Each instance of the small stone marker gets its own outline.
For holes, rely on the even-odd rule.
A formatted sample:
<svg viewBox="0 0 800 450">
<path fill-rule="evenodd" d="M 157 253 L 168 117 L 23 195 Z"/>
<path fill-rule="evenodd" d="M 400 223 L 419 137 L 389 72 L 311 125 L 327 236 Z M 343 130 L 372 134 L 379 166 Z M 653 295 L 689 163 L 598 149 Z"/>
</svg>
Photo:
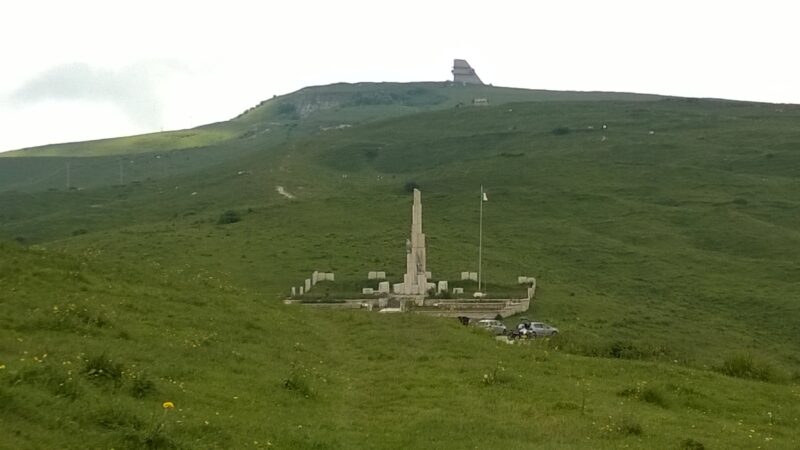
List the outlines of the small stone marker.
<svg viewBox="0 0 800 450">
<path fill-rule="evenodd" d="M 426 273 L 426 277 L 427 279 L 431 279 L 432 277 L 432 272 L 428 271 Z"/>
<path fill-rule="evenodd" d="M 372 288 L 362 288 L 362 294 L 365 294 L 370 295 L 374 294 L 374 289 Z"/>
<path fill-rule="evenodd" d="M 369 271 L 371 272 L 368 272 L 368 279 L 371 280 L 376 279 L 377 277 L 377 272 L 373 271 Z"/>
<path fill-rule="evenodd" d="M 440 293 L 448 291 L 448 282 L 446 281 L 439 281 L 437 285 L 437 292 Z"/>
<path fill-rule="evenodd" d="M 291 295 L 292 297 L 296 296 L 296 289 L 293 285 L 293 287 L 291 287 Z"/>
<path fill-rule="evenodd" d="M 392 287 L 394 293 L 399 294 L 405 293 L 404 292 L 405 287 L 404 283 L 394 283 Z"/>
<path fill-rule="evenodd" d="M 387 281 L 383 281 L 378 284 L 378 292 L 381 293 L 390 293 L 390 283 Z"/>
<path fill-rule="evenodd" d="M 386 272 L 384 271 L 380 271 L 376 272 L 376 279 L 386 279 Z"/>
<path fill-rule="evenodd" d="M 477 281 L 478 280 L 478 276 L 477 272 L 469 272 L 469 280 L 473 281 Z"/>
<path fill-rule="evenodd" d="M 315 285 L 320 279 L 320 275 L 321 275 L 318 271 L 314 271 L 312 274 L 311 281 L 312 285 Z"/>
<path fill-rule="evenodd" d="M 299 288 L 299 295 L 304 295 L 304 288 L 305 287 L 301 286 Z"/>
<path fill-rule="evenodd" d="M 332 273 L 325 273 L 325 278 L 323 278 L 327 281 L 335 281 L 334 273 L 330 272 Z"/>
<path fill-rule="evenodd" d="M 305 291 L 306 292 L 310 291 L 312 285 L 311 280 L 312 279 L 305 279 L 304 283 Z"/>
<path fill-rule="evenodd" d="M 461 272 L 461 280 L 469 280 L 470 278 L 470 273 L 468 272 Z"/>
<path fill-rule="evenodd" d="M 464 293 L 464 289 L 459 287 L 455 288 L 453 288 L 452 293 L 455 294 L 462 294 Z"/>
<path fill-rule="evenodd" d="M 427 283 L 426 286 L 426 291 L 435 290 L 436 288 L 436 283 Z"/>
</svg>

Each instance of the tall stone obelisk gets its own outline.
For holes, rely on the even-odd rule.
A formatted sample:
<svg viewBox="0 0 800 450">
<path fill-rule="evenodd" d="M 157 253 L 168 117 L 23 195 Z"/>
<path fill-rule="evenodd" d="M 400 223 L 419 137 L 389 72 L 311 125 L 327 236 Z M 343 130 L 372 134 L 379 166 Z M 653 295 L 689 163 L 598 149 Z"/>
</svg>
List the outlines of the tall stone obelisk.
<svg viewBox="0 0 800 450">
<path fill-rule="evenodd" d="M 407 261 L 402 293 L 408 295 L 425 295 L 428 283 L 427 280 L 425 237 L 422 231 L 422 216 L 421 193 L 418 189 L 414 189 L 413 196 L 411 237 L 407 244 Z"/>
</svg>

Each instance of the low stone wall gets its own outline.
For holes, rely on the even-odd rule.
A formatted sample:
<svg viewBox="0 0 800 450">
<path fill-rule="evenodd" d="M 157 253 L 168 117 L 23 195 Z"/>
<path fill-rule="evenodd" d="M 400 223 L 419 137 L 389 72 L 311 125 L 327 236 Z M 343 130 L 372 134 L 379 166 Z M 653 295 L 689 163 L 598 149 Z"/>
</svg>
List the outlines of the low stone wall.
<svg viewBox="0 0 800 450">
<path fill-rule="evenodd" d="M 350 299 L 337 301 L 325 302 L 305 301 L 301 299 L 285 299 L 283 304 L 295 304 L 313 306 L 319 306 L 335 308 L 361 308 L 363 304 L 373 302 L 369 299 Z"/>
<path fill-rule="evenodd" d="M 426 300 L 426 305 L 412 310 L 414 312 L 422 314 L 446 317 L 452 317 L 465 316 L 474 319 L 494 319 L 498 314 L 504 318 L 516 314 L 527 311 L 530 306 L 530 299 L 481 299 L 480 301 L 474 302 L 451 300 L 445 300 L 429 303 Z"/>
<path fill-rule="evenodd" d="M 498 314 L 504 318 L 516 314 L 527 311 L 530 306 L 530 299 L 482 299 L 475 301 L 452 299 L 426 299 L 424 305 L 411 307 L 410 311 L 421 314 L 446 317 L 452 317 L 465 316 L 474 319 L 494 319 Z M 335 309 L 358 309 L 377 310 L 389 306 L 398 306 L 405 311 L 408 304 L 413 306 L 415 298 L 411 297 L 404 299 L 398 299 L 394 302 L 387 298 L 375 299 L 350 299 L 334 302 L 307 302 L 297 299 L 285 299 L 284 304 L 295 304 L 320 308 Z"/>
</svg>

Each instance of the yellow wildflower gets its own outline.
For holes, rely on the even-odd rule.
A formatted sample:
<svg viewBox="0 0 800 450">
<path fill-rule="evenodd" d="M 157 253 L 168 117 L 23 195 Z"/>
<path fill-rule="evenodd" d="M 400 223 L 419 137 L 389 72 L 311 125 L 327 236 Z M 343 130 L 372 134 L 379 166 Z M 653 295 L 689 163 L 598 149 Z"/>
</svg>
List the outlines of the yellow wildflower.
<svg viewBox="0 0 800 450">
<path fill-rule="evenodd" d="M 174 408 L 174 403 L 170 401 L 165 401 L 162 405 L 163 408 L 168 410 Z"/>
</svg>

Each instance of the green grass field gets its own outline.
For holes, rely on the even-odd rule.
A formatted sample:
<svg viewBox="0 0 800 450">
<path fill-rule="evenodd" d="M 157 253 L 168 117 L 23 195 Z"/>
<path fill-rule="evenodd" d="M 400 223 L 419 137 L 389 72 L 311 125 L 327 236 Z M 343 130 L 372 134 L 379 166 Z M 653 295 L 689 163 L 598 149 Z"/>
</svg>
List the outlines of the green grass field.
<svg viewBox="0 0 800 450">
<path fill-rule="evenodd" d="M 800 240 L 796 218 L 800 209 L 800 107 L 616 94 L 572 93 L 389 83 L 316 87 L 273 99 L 214 129 L 235 131 L 198 149 L 182 148 L 165 135 L 162 148 L 143 153 L 125 143 L 110 149 L 76 144 L 70 151 L 26 150 L 0 160 L 0 300 L 0 423 L 6 448 L 547 448 L 796 448 L 800 439 L 800 272 L 796 263 Z M 360 285 L 369 270 L 385 270 L 393 282 L 402 277 L 409 221 L 411 181 L 422 189 L 429 266 L 436 279 L 456 280 L 460 271 L 476 271 L 479 187 L 484 184 L 490 200 L 484 204 L 484 276 L 491 284 L 509 285 L 520 275 L 537 276 L 540 288 L 529 316 L 560 327 L 561 336 L 524 345 L 506 345 L 450 319 L 326 310 L 281 304 L 280 300 L 314 270 L 333 271 L 341 285 Z M 218 224 L 225 211 L 237 211 L 240 222 Z M 64 168 L 69 161 L 74 189 L 65 189 Z M 476 97 L 489 98 L 489 107 L 467 106 Z M 279 185 L 296 198 L 290 200 L 276 191 Z"/>
</svg>

